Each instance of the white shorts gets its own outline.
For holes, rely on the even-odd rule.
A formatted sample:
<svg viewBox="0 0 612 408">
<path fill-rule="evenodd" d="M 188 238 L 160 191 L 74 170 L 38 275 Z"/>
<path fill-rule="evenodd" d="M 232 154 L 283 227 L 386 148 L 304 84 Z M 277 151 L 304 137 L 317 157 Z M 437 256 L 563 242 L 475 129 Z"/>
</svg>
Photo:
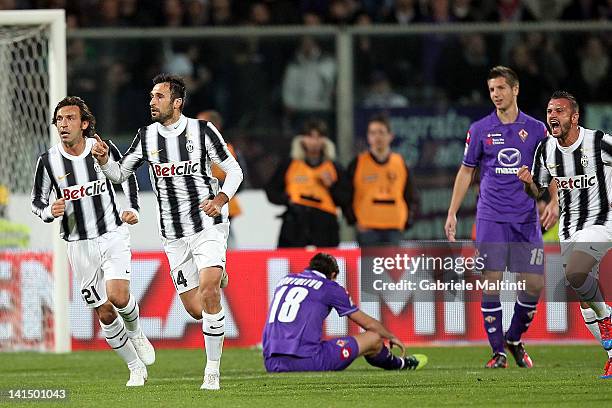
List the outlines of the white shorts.
<svg viewBox="0 0 612 408">
<path fill-rule="evenodd" d="M 594 258 L 599 263 L 603 257 L 612 246 L 612 230 L 609 226 L 601 225 L 593 225 L 577 231 L 567 240 L 560 242 L 562 259 L 564 267 L 568 264 L 571 255 L 573 251 L 580 251 L 586 253 Z M 599 265 L 595 265 L 593 272 L 596 274 Z"/>
<path fill-rule="evenodd" d="M 177 292 L 181 294 L 199 286 L 199 271 L 204 268 L 217 266 L 225 270 L 226 260 L 227 240 L 229 233 L 229 222 L 214 225 L 208 228 L 190 236 L 176 239 L 167 239 L 162 237 L 162 242 L 169 262 L 171 277 Z"/>
<path fill-rule="evenodd" d="M 108 301 L 105 284 L 107 280 L 116 279 L 130 280 L 131 264 L 130 239 L 129 231 L 127 225 L 121 225 L 116 230 L 110 231 L 96 238 L 91 239 L 68 242 L 67 252 L 71 266 L 76 278 L 81 284 L 81 295 L 83 299 L 90 308 L 96 308 Z"/>
</svg>

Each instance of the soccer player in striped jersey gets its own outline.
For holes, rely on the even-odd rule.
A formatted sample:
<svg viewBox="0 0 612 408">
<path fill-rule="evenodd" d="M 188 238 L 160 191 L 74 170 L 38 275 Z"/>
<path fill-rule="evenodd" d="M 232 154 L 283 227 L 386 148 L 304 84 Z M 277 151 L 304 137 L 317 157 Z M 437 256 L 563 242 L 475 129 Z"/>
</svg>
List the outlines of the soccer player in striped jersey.
<svg viewBox="0 0 612 408">
<path fill-rule="evenodd" d="M 228 149 L 220 133 L 210 122 L 188 118 L 182 115 L 186 94 L 184 79 L 174 75 L 160 74 L 152 80 L 154 85 L 150 94 L 150 110 L 153 123 L 140 129 L 131 146 L 120 161 L 109 160 L 108 147 L 101 139 L 93 148 L 94 154 L 106 176 L 116 182 L 125 181 L 143 163 L 148 162 L 151 181 L 157 198 L 159 227 L 163 245 L 169 261 L 172 280 L 186 310 L 195 320 L 204 319 L 202 324 L 207 358 L 202 389 L 214 390 L 219 389 L 219 369 L 224 336 L 225 316 L 221 303 L 221 287 L 227 286 L 226 253 L 229 224 L 227 203 L 235 194 L 243 178 L 242 170 Z M 217 179 L 212 176 L 211 162 L 216 163 L 227 175 L 221 189 Z"/>
<path fill-rule="evenodd" d="M 608 352 L 608 358 L 602 378 L 612 378 L 612 327 L 609 306 L 605 303 L 599 284 L 597 273 L 591 273 L 612 245 L 612 212 L 610 207 L 612 188 L 612 137 L 602 131 L 589 129 L 579 126 L 579 106 L 574 96 L 564 91 L 557 91 L 552 95 L 547 108 L 547 121 L 553 137 L 545 140 L 538 146 L 531 173 L 525 165 L 519 170 L 518 177 L 525 185 L 525 189 L 530 196 L 538 198 L 554 178 L 558 188 L 560 211 L 559 233 L 563 263 L 567 280 L 580 299 L 583 317 L 588 328 Z"/>
<path fill-rule="evenodd" d="M 131 264 L 130 238 L 127 226 L 138 222 L 138 188 L 135 177 L 128 178 L 122 185 L 131 207 L 123 211 L 119 208 L 111 182 L 104 175 L 90 152 L 95 142 L 95 118 L 82 98 L 71 96 L 63 99 L 55 108 L 53 122 L 58 131 L 61 141 L 39 157 L 35 174 L 32 196 L 32 211 L 46 223 L 61 217 L 61 237 L 68 242 L 68 256 L 74 273 L 81 284 L 81 294 L 88 306 L 95 309 L 107 342 L 128 365 L 130 376 L 127 386 L 143 386 L 147 378 L 146 366 L 154 363 L 155 355 L 153 347 L 141 330 L 139 322 L 139 308 L 129 289 Z M 115 145 L 108 141 L 111 153 L 117 161 L 122 157 Z M 52 191 L 57 199 L 50 205 L 49 200 Z"/>
</svg>

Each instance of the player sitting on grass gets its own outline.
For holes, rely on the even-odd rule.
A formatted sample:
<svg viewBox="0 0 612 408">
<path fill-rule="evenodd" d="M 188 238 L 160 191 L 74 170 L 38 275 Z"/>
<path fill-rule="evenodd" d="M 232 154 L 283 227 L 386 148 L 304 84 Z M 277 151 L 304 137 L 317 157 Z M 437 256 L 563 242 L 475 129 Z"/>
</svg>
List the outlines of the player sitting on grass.
<svg viewBox="0 0 612 408">
<path fill-rule="evenodd" d="M 419 370 L 427 363 L 426 355 L 413 355 L 405 357 L 405 345 L 379 322 L 360 310 L 352 302 L 346 290 L 335 281 L 340 271 L 335 258 L 329 254 L 319 253 L 312 258 L 307 269 L 296 275 L 290 275 L 280 280 L 275 289 L 263 335 L 263 350 L 265 367 L 268 372 L 318 371 L 337 371 L 345 369 L 359 356 L 364 356 L 368 364 L 388 370 Z M 357 335 L 336 338 L 325 341 L 321 339 L 323 323 L 333 307 L 340 316 L 347 316 L 366 331 Z M 385 344 L 384 339 L 401 349 L 402 357 L 395 356 Z"/>
</svg>

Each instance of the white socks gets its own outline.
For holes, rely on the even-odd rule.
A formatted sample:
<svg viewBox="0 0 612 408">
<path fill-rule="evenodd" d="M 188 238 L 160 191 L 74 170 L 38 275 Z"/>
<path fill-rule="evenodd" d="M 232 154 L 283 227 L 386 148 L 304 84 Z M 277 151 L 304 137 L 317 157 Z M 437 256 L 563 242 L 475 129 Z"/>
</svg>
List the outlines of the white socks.
<svg viewBox="0 0 612 408">
<path fill-rule="evenodd" d="M 203 319 L 202 323 L 207 359 L 206 370 L 211 371 L 218 371 L 222 352 L 224 338 L 225 324 L 225 316 L 223 308 L 217 314 L 209 314 L 202 310 Z"/>
<path fill-rule="evenodd" d="M 601 342 L 601 336 L 598 323 L 597 322 L 597 315 L 594 310 L 590 309 L 591 308 L 584 309 L 581 307 L 580 309 L 586 326 L 598 342 Z M 612 349 L 607 351 L 609 358 L 612 358 Z"/>
<path fill-rule="evenodd" d="M 139 320 L 139 307 L 134 298 L 130 293 L 129 301 L 125 307 L 117 310 L 124 322 L 129 337 L 132 337 L 138 333 L 140 329 Z"/>
<path fill-rule="evenodd" d="M 111 348 L 119 354 L 119 355 L 128 365 L 135 364 L 134 362 L 139 359 L 132 342 L 129 340 L 126 329 L 122 318 L 117 317 L 111 324 L 106 325 L 100 322 L 101 327 L 107 342 Z"/>
</svg>

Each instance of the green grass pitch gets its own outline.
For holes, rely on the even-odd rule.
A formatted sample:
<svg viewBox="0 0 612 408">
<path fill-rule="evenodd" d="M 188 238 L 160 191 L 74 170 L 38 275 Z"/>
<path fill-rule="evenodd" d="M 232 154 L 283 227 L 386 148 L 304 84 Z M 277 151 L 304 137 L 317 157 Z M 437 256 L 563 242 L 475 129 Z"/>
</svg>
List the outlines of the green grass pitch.
<svg viewBox="0 0 612 408">
<path fill-rule="evenodd" d="M 0 389 L 61 388 L 69 390 L 69 400 L 61 402 L 30 402 L 28 406 L 62 406 L 115 408 L 142 407 L 310 407 L 383 407 L 506 406 L 555 406 L 606 407 L 612 403 L 612 380 L 598 379 L 605 362 L 605 352 L 598 346 L 535 346 L 527 347 L 537 367 L 530 369 L 518 369 L 512 360 L 507 370 L 486 370 L 481 368 L 489 355 L 488 348 L 481 347 L 409 348 L 412 353 L 423 353 L 429 355 L 429 365 L 419 372 L 387 372 L 371 367 L 361 358 L 344 372 L 318 373 L 265 374 L 259 350 L 229 349 L 224 351 L 222 363 L 221 391 L 200 391 L 204 358 L 203 350 L 158 350 L 156 363 L 149 368 L 149 380 L 145 387 L 130 389 L 124 387 L 128 377 L 128 370 L 111 351 L 77 352 L 66 355 L 27 353 L 0 353 Z M 23 405 L 3 398 L 0 405 L 9 407 Z"/>
</svg>

